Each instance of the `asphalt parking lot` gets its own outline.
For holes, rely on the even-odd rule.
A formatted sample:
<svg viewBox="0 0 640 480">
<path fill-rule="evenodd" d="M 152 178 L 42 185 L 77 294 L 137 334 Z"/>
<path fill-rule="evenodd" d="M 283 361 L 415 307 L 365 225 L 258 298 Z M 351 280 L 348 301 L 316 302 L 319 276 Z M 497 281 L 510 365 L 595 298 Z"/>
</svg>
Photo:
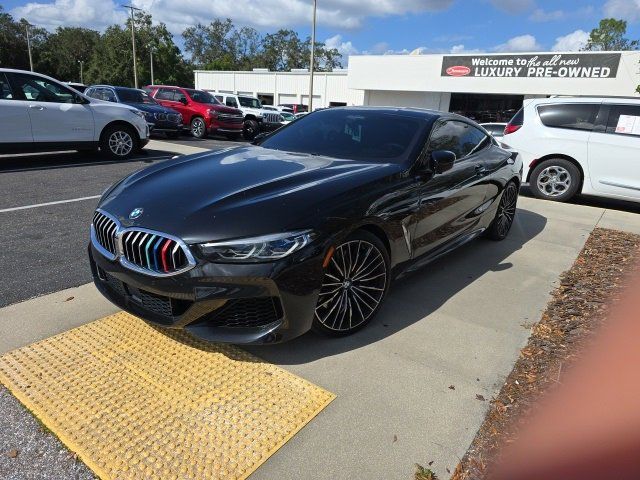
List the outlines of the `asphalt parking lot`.
<svg viewBox="0 0 640 480">
<path fill-rule="evenodd" d="M 139 154 L 127 161 L 106 160 L 98 154 L 83 154 L 71 152 L 31 155 L 0 155 L 0 241 L 3 247 L 0 251 L 0 268 L 3 286 L 0 307 L 41 295 L 89 282 L 91 278 L 86 255 L 77 253 L 85 250 L 88 240 L 89 223 L 98 198 L 106 188 L 126 175 L 150 165 L 170 159 L 182 149 L 188 154 L 191 147 L 216 150 L 241 143 L 215 139 L 201 140 L 184 137 L 169 146 L 164 140 L 154 141 Z"/>
</svg>

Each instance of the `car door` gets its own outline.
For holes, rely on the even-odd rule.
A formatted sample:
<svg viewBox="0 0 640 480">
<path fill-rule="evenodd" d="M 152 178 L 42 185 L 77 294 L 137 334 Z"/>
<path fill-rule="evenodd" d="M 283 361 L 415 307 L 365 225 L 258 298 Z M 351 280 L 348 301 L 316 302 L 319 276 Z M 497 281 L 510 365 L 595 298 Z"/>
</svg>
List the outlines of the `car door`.
<svg viewBox="0 0 640 480">
<path fill-rule="evenodd" d="M 0 144 L 19 143 L 26 143 L 33 142 L 31 123 L 29 116 L 27 103 L 17 95 L 12 89 L 5 74 L 0 71 L 0 112 L 3 112 L 0 116 Z"/>
<path fill-rule="evenodd" d="M 479 214 L 474 213 L 485 201 L 487 190 L 485 179 L 486 167 L 482 158 L 482 151 L 490 144 L 490 140 L 483 132 L 472 125 L 463 121 L 448 119 L 434 125 L 424 153 L 424 161 L 429 161 L 431 152 L 438 150 L 446 150 L 454 152 L 457 158 L 452 168 L 444 173 L 427 176 L 420 190 L 419 206 L 416 214 L 413 238 L 413 247 L 414 257 L 418 257 L 444 247 L 459 236 L 472 232 L 477 228 L 480 218 Z"/>
<path fill-rule="evenodd" d="M 22 73 L 9 73 L 9 79 L 13 85 L 13 89 L 24 95 L 31 124 L 33 139 L 35 143 L 61 143 L 90 142 L 94 140 L 94 123 L 93 112 L 88 104 L 76 103 L 77 93 L 62 85 L 39 76 Z"/>
<path fill-rule="evenodd" d="M 589 137 L 588 150 L 589 175 L 592 188 L 596 191 L 606 194 L 618 195 L 636 199 L 640 198 L 640 104 L 608 104 L 604 103 L 601 108 L 596 127 Z"/>
<path fill-rule="evenodd" d="M 159 102 L 164 106 L 176 110 L 182 115 L 184 123 L 187 124 L 191 121 L 192 113 L 191 109 L 182 102 L 187 99 L 184 93 L 177 89 L 173 88 L 170 89 L 164 88 L 158 91 L 156 99 L 163 100 Z"/>
</svg>

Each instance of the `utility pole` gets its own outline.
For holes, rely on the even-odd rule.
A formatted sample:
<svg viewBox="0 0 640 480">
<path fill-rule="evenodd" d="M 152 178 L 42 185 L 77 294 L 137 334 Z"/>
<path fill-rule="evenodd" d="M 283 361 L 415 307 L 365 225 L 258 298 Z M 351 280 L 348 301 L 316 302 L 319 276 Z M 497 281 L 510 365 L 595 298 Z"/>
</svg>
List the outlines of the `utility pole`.
<svg viewBox="0 0 640 480">
<path fill-rule="evenodd" d="M 78 60 L 78 62 L 80 65 L 80 83 L 84 83 L 83 80 L 83 60 Z"/>
<path fill-rule="evenodd" d="M 30 65 L 30 69 L 33 73 L 33 70 L 34 72 L 32 55 L 30 41 L 30 32 L 29 27 L 33 26 L 27 22 L 25 24 L 26 31 L 26 35 L 28 50 L 29 61 Z"/>
<path fill-rule="evenodd" d="M 153 54 L 154 51 L 153 46 L 150 49 L 150 68 L 151 80 L 151 84 L 152 86 L 155 82 L 154 81 L 154 73 Z"/>
<path fill-rule="evenodd" d="M 130 9 L 131 17 L 131 28 L 132 44 L 133 62 L 134 84 L 135 88 L 138 89 L 138 82 L 137 71 L 136 58 L 135 35 L 135 26 L 134 11 L 141 11 L 141 9 L 133 6 L 134 5 L 121 5 L 125 8 Z"/>
<path fill-rule="evenodd" d="M 317 0 L 313 0 L 313 11 L 312 30 L 311 45 L 310 68 L 309 93 L 309 100 L 308 111 L 310 114 L 313 110 L 313 93 L 314 73 L 315 51 L 316 20 Z"/>
</svg>

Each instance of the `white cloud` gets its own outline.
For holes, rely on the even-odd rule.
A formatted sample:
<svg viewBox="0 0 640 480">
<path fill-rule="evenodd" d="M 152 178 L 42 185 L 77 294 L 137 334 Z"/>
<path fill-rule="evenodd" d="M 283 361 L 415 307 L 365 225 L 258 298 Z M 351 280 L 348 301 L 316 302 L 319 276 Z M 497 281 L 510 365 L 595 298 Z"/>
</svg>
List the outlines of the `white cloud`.
<svg viewBox="0 0 640 480">
<path fill-rule="evenodd" d="M 451 47 L 450 52 L 450 53 L 454 54 L 471 53 L 479 53 L 483 51 L 479 49 L 467 49 L 464 44 L 459 44 Z"/>
<path fill-rule="evenodd" d="M 542 22 L 555 21 L 562 20 L 565 16 L 565 12 L 561 10 L 546 11 L 538 7 L 529 17 L 531 21 L 538 22 Z"/>
<path fill-rule="evenodd" d="M 519 52 L 538 51 L 542 49 L 541 45 L 537 41 L 533 35 L 527 34 L 514 37 L 508 40 L 504 43 L 496 46 L 494 50 L 498 52 Z"/>
<path fill-rule="evenodd" d="M 513 14 L 519 14 L 532 9 L 535 7 L 535 0 L 490 0 L 493 6 L 508 13 Z"/>
<path fill-rule="evenodd" d="M 25 18 L 33 24 L 49 29 L 53 29 L 59 26 L 82 26 L 101 30 L 114 23 L 124 23 L 126 16 L 125 10 L 118 8 L 112 0 L 56 0 L 49 3 L 30 2 L 15 8 L 10 13 L 16 18 Z"/>
<path fill-rule="evenodd" d="M 227 0 L 182 0 L 178 2 L 171 0 L 132 0 L 135 5 L 152 14 L 155 21 L 165 22 L 173 34 L 180 34 L 186 27 L 199 23 L 207 23 L 216 18 L 231 18 L 236 24 L 249 25 L 265 30 L 288 27 L 307 26 L 311 21 L 311 3 L 307 0 Z M 23 16 L 33 23 L 49 27 L 53 27 L 63 24 L 70 24 L 101 28 L 115 22 L 122 22 L 125 17 L 125 11 L 112 0 L 56 0 L 50 1 L 32 2 L 14 9 L 10 12 L 18 17 Z M 323 0 L 318 7 L 318 21 L 320 25 L 349 29 L 361 27 L 367 17 L 382 17 L 415 13 L 444 11 L 450 7 L 454 0 Z"/>
<path fill-rule="evenodd" d="M 609 0 L 604 4 L 603 10 L 606 17 L 626 20 L 629 22 L 636 22 L 640 21 L 640 0 Z"/>
<path fill-rule="evenodd" d="M 564 36 L 557 37 L 555 43 L 552 48 L 552 51 L 578 51 L 582 49 L 586 44 L 589 38 L 589 33 L 579 29 L 575 31 Z"/>
<path fill-rule="evenodd" d="M 344 60 L 346 61 L 349 55 L 359 54 L 359 50 L 353 45 L 351 41 L 344 42 L 341 35 L 338 34 L 325 40 L 326 47 L 331 49 L 334 48 L 342 55 Z"/>
</svg>

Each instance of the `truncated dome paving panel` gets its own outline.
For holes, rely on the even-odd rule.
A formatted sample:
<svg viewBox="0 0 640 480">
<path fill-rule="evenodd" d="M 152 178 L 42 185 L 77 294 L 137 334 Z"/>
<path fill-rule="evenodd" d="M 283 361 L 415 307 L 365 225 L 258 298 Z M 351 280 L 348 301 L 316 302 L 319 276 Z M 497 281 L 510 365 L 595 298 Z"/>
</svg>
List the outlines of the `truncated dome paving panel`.
<svg viewBox="0 0 640 480">
<path fill-rule="evenodd" d="M 233 346 L 200 342 L 181 332 L 167 336 L 129 314 L 122 312 L 0 356 L 0 381 L 102 479 L 244 479 L 334 399 L 334 395 L 276 366 L 267 363 Z"/>
</svg>

